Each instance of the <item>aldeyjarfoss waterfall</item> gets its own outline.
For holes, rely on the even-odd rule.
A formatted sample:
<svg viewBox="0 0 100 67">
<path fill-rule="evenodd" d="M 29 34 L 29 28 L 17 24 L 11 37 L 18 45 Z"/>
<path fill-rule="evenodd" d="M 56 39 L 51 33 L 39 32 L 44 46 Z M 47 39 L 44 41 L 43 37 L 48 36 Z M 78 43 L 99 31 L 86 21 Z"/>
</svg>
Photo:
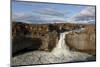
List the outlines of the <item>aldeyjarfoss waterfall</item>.
<svg viewBox="0 0 100 67">
<path fill-rule="evenodd" d="M 22 65 L 37 64 L 45 64 L 56 63 L 60 63 L 67 62 L 65 63 L 69 62 L 84 61 L 88 60 L 86 59 L 88 58 L 92 56 L 93 55 L 90 55 L 86 53 L 78 52 L 69 50 L 69 48 L 70 47 L 66 46 L 65 42 L 64 38 L 65 40 L 65 35 L 70 33 L 71 32 L 75 31 L 73 32 L 79 32 L 83 30 L 84 29 L 79 29 L 81 30 L 74 30 L 61 33 L 60 34 L 60 38 L 56 46 L 52 51 L 52 52 L 38 51 L 28 52 L 24 54 L 16 56 L 12 58 L 12 65 Z"/>
</svg>

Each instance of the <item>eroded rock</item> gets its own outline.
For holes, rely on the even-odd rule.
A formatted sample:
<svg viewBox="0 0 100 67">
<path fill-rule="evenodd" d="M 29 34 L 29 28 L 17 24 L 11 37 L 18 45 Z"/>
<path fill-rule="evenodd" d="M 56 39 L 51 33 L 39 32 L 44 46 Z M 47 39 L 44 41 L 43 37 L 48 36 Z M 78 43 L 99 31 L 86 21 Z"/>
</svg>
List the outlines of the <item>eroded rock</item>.
<svg viewBox="0 0 100 67">
<path fill-rule="evenodd" d="M 72 49 L 84 52 L 95 55 L 96 53 L 96 47 L 95 36 L 95 32 L 93 33 L 88 33 L 82 32 L 78 33 L 72 32 L 74 33 L 67 34 L 66 37 L 65 42 L 66 40 L 66 46 L 67 44 L 70 48 L 71 49 Z"/>
</svg>

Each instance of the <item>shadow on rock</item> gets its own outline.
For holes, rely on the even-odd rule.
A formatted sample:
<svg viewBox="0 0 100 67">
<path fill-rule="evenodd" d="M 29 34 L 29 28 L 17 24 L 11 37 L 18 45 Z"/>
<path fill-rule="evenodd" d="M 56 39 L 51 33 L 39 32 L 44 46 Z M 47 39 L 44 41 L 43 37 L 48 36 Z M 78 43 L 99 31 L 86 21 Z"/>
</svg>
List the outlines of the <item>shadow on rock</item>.
<svg viewBox="0 0 100 67">
<path fill-rule="evenodd" d="M 21 38 L 16 38 L 13 40 L 12 47 L 12 54 L 13 52 L 12 56 L 14 56 L 25 53 L 30 51 L 37 50 L 39 49 L 42 44 L 42 42 L 40 38 L 31 38 L 19 37 Z"/>
</svg>

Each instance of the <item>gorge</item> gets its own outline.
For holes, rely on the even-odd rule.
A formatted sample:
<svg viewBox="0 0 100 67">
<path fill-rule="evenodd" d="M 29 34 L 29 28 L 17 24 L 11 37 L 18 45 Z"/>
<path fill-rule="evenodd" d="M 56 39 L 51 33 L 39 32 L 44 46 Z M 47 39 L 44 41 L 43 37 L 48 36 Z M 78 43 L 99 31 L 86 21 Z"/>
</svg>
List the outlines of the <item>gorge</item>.
<svg viewBox="0 0 100 67">
<path fill-rule="evenodd" d="M 12 38 L 13 41 L 12 46 L 12 50 L 13 54 L 18 53 L 16 52 L 21 52 L 21 50 L 33 50 L 22 54 L 17 55 L 13 57 L 12 62 L 13 65 L 19 65 L 36 64 L 42 64 L 57 63 L 70 62 L 87 61 L 93 61 L 95 60 L 96 50 L 95 45 L 96 47 L 95 40 L 95 26 L 93 25 L 88 25 L 66 24 L 46 24 L 32 25 L 20 23 L 16 23 L 13 27 Z M 88 60 L 88 58 L 91 58 L 91 57 L 93 58 Z"/>
</svg>

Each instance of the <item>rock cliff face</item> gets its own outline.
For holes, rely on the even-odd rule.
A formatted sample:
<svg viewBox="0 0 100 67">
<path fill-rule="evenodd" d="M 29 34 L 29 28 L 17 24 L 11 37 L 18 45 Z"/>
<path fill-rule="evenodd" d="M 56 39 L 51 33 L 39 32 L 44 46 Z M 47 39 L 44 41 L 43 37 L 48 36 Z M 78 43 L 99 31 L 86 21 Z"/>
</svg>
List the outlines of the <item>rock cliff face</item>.
<svg viewBox="0 0 100 67">
<path fill-rule="evenodd" d="M 77 33 L 73 32 L 69 34 L 67 34 L 65 39 L 66 43 L 66 45 L 68 45 L 71 49 L 75 49 L 76 50 L 85 52 L 93 54 L 95 54 L 96 47 L 94 46 L 96 45 L 95 42 L 95 25 L 86 24 L 82 25 L 84 24 L 71 24 L 67 23 L 51 24 L 27 24 L 19 22 L 13 22 L 12 27 L 12 49 L 13 53 L 15 53 L 20 50 L 27 48 L 28 48 L 32 49 L 37 50 L 52 51 L 54 47 L 55 47 L 58 42 L 60 33 L 64 31 L 67 31 L 76 29 L 80 28 L 84 28 L 87 29 L 83 32 Z"/>
<path fill-rule="evenodd" d="M 86 52 L 90 54 L 95 55 L 96 53 L 96 32 L 95 25 L 84 25 L 83 28 L 84 26 L 85 30 L 84 32 L 76 33 L 78 32 L 73 32 L 69 34 L 66 35 L 66 40 L 65 38 L 66 43 L 70 48 L 71 49 L 77 50 L 82 52 Z"/>
<path fill-rule="evenodd" d="M 96 49 L 96 47 L 95 43 L 96 45 L 95 40 L 95 33 L 71 33 L 67 35 L 66 36 L 66 40 L 65 40 L 67 45 L 71 48 L 70 49 L 74 50 L 72 49 L 76 50 L 89 53 L 90 54 L 91 54 L 95 55 L 96 51 L 95 53 Z"/>
<path fill-rule="evenodd" d="M 55 46 L 58 40 L 58 35 L 57 31 L 54 30 L 50 28 L 48 24 L 41 24 L 43 25 L 39 24 L 30 24 L 20 23 L 22 22 L 16 23 L 14 21 L 12 28 L 12 43 L 13 41 L 12 46 L 12 52 L 15 53 L 20 50 L 27 48 L 29 48 L 39 50 L 51 51 Z"/>
</svg>

